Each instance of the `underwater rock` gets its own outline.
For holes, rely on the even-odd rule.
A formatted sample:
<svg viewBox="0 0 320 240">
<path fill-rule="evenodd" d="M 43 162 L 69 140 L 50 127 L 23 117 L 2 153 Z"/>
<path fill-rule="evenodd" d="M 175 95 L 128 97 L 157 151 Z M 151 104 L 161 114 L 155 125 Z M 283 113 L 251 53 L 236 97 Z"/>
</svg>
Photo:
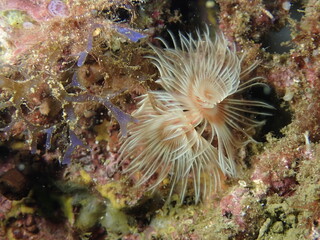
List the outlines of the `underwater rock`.
<svg viewBox="0 0 320 240">
<path fill-rule="evenodd" d="M 320 108 L 320 53 L 319 1 L 272 1 L 254 0 L 249 2 L 240 0 L 194 1 L 123 0 L 112 1 L 53 0 L 3 0 L 0 5 L 0 170 L 1 176 L 0 239 L 32 239 L 142 239 L 146 237 L 158 239 L 315 239 L 319 237 L 320 208 L 319 204 Z M 264 77 L 260 81 L 270 86 L 272 91 L 252 87 L 236 97 L 266 102 L 277 108 L 271 117 L 254 119 L 267 122 L 261 129 L 251 130 L 250 135 L 261 142 L 241 147 L 235 157 L 238 174 L 237 178 L 221 176 L 221 190 L 195 205 L 193 187 L 187 189 L 184 200 L 179 206 L 179 196 L 173 193 L 170 202 L 162 205 L 170 191 L 169 179 L 165 178 L 153 196 L 147 187 L 158 179 L 154 175 L 138 189 L 133 185 L 141 178 L 140 172 L 129 176 L 122 171 L 133 161 L 130 157 L 120 164 L 120 134 L 126 135 L 125 125 L 134 120 L 130 114 L 137 109 L 138 97 L 149 92 L 164 90 L 156 81 L 160 74 L 146 57 L 154 54 L 148 43 L 161 48 L 156 36 L 168 40 L 167 28 L 176 36 L 178 31 L 195 33 L 205 22 L 209 27 L 214 26 L 226 36 L 226 40 L 238 57 L 243 56 L 240 67 L 245 70 L 258 61 L 257 67 L 250 72 L 250 77 Z M 288 38 L 270 45 L 270 39 L 285 30 Z M 185 174 L 191 187 L 194 181 Z M 218 141 L 213 138 L 212 145 L 216 147 Z M 71 163 L 61 167 L 60 161 Z M 154 200 L 157 208 L 150 207 Z M 251 118 L 253 114 L 247 113 L 246 117 Z M 92 200 L 90 205 L 84 198 Z M 115 224 L 120 227 L 113 231 Z"/>
</svg>

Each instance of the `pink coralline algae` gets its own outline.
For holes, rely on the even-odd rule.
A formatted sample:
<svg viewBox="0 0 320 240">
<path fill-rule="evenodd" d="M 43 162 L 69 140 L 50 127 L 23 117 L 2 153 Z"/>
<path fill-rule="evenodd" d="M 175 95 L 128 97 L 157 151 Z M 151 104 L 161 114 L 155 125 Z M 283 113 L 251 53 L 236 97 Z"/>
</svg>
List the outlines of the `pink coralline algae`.
<svg viewBox="0 0 320 240">
<path fill-rule="evenodd" d="M 240 187 L 235 190 L 229 195 L 225 196 L 220 202 L 220 206 L 222 213 L 223 216 L 230 219 L 231 218 L 235 219 L 235 221 L 238 225 L 240 228 L 244 229 L 246 225 L 245 220 L 245 213 L 246 209 L 243 206 L 243 201 L 247 196 L 250 190 Z"/>
</svg>

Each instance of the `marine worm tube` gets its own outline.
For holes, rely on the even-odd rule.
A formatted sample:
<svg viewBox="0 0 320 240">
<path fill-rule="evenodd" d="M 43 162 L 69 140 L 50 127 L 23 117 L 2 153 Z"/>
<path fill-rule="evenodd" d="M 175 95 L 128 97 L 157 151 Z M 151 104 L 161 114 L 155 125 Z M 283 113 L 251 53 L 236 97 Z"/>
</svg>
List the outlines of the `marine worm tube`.
<svg viewBox="0 0 320 240">
<path fill-rule="evenodd" d="M 198 31 L 195 40 L 190 34 L 186 36 L 180 33 L 177 41 L 171 33 L 173 44 L 173 49 L 162 39 L 165 49 L 152 47 L 156 55 L 149 57 L 160 72 L 160 78 L 156 81 L 163 87 L 164 91 L 153 91 L 140 97 L 138 108 L 133 114 L 139 123 L 129 125 L 128 130 L 130 134 L 128 138 L 123 138 L 123 143 L 120 150 L 122 159 L 126 161 L 130 158 L 130 163 L 124 171 L 133 174 L 138 172 L 142 175 L 136 186 L 146 184 L 150 190 L 155 190 L 168 176 L 171 184 L 169 197 L 177 190 L 182 201 L 186 195 L 189 178 L 193 179 L 194 194 L 196 203 L 207 196 L 220 185 L 220 173 L 232 176 L 236 175 L 235 151 L 249 142 L 253 140 L 247 131 L 264 123 L 253 119 L 248 115 L 269 115 L 264 112 L 259 112 L 253 108 L 273 108 L 266 103 L 235 98 L 242 90 L 260 83 L 255 83 L 256 77 L 240 85 L 240 79 L 254 69 L 255 65 L 243 71 L 241 69 L 241 59 L 236 55 L 235 48 L 229 48 L 227 40 L 220 32 L 212 39 L 208 30 L 202 35 Z"/>
</svg>

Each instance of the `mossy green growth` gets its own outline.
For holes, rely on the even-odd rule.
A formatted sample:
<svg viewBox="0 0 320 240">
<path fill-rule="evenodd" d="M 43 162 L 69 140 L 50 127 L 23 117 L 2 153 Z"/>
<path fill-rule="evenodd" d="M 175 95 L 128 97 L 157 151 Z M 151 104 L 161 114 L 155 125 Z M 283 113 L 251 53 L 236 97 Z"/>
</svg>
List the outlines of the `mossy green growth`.
<svg viewBox="0 0 320 240">
<path fill-rule="evenodd" d="M 102 226 L 104 226 L 108 231 L 108 229 L 112 231 L 112 232 L 124 234 L 129 232 L 130 228 L 128 224 L 128 216 L 122 211 L 116 208 L 115 208 L 110 204 L 108 204 L 106 213 L 105 215 L 100 222 Z"/>
<path fill-rule="evenodd" d="M 94 197 L 89 197 L 81 201 L 81 209 L 76 219 L 75 226 L 82 231 L 86 231 L 88 230 L 98 223 L 99 219 L 104 215 L 106 208 L 105 204 L 100 200 Z"/>
<path fill-rule="evenodd" d="M 0 14 L 0 18 L 2 18 L 6 23 L 12 27 L 19 28 L 21 28 L 22 27 L 24 22 L 28 22 L 30 21 L 28 17 L 24 12 L 17 10 L 9 10 L 5 11 L 1 11 Z"/>
<path fill-rule="evenodd" d="M 83 233 L 88 231 L 97 224 L 98 224 L 101 218 L 105 215 L 106 209 L 106 205 L 104 201 L 98 196 L 94 194 L 85 186 L 79 184 L 73 183 L 64 183 L 60 182 L 56 184 L 60 187 L 59 188 L 64 194 L 59 197 L 59 202 L 64 215 L 68 220 L 71 225 L 76 227 L 79 231 Z M 77 212 L 73 210 L 78 209 Z"/>
<path fill-rule="evenodd" d="M 265 221 L 262 225 L 259 231 L 259 235 L 257 239 L 261 240 L 270 239 L 304 239 L 307 233 L 305 228 L 301 228 L 301 224 L 297 224 L 300 222 L 299 217 L 300 212 L 296 209 L 292 208 L 287 201 L 280 202 L 280 197 L 276 195 L 268 198 L 268 203 L 266 204 L 265 215 L 267 217 Z"/>
</svg>

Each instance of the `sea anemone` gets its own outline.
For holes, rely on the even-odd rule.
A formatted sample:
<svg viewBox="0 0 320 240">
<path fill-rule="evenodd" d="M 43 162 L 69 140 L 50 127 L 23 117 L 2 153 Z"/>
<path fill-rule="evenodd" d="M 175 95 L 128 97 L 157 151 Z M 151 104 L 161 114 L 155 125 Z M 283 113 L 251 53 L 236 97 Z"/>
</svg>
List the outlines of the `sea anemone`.
<svg viewBox="0 0 320 240">
<path fill-rule="evenodd" d="M 237 57 L 234 46 L 229 47 L 228 42 L 221 33 L 217 33 L 212 41 L 208 29 L 202 37 L 199 31 L 195 40 L 190 34 L 186 36 L 179 32 L 179 43 L 170 32 L 174 48 L 170 48 L 164 40 L 160 39 L 166 48 L 162 49 L 151 46 L 155 52 L 157 56 L 148 56 L 160 72 L 160 78 L 156 81 L 163 87 L 164 91 L 151 91 L 147 94 L 140 97 L 138 108 L 133 114 L 139 123 L 129 125 L 130 136 L 124 140 L 120 151 L 122 160 L 133 159 L 124 171 L 133 174 L 137 172 L 141 173 L 141 179 L 135 184 L 139 187 L 143 184 L 147 184 L 150 190 L 155 190 L 166 177 L 170 177 L 171 187 L 169 198 L 178 185 L 180 190 L 180 201 L 184 199 L 186 192 L 189 177 L 193 177 L 193 183 L 196 203 L 217 188 L 220 182 L 220 172 L 230 176 L 236 176 L 235 151 L 254 139 L 248 134 L 250 129 L 263 124 L 263 121 L 254 120 L 249 115 L 268 115 L 268 113 L 257 111 L 251 108 L 273 108 L 269 105 L 259 101 L 244 100 L 238 96 L 241 91 L 257 84 L 255 78 L 240 84 L 240 79 L 245 77 L 254 69 L 255 64 L 242 72 L 241 67 L 242 58 Z M 156 180 L 150 181 L 154 175 Z"/>
</svg>

